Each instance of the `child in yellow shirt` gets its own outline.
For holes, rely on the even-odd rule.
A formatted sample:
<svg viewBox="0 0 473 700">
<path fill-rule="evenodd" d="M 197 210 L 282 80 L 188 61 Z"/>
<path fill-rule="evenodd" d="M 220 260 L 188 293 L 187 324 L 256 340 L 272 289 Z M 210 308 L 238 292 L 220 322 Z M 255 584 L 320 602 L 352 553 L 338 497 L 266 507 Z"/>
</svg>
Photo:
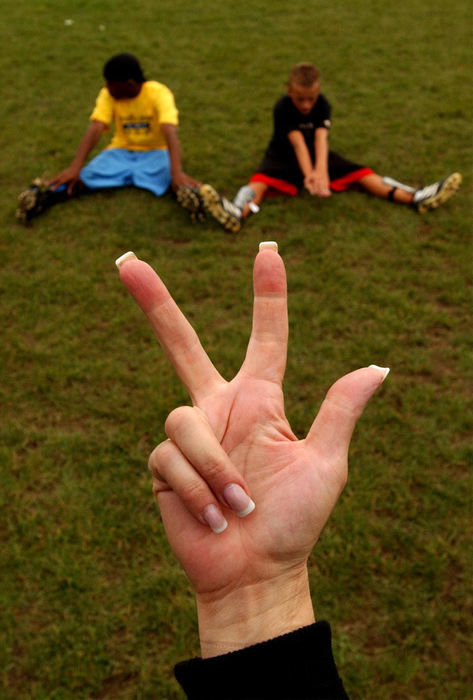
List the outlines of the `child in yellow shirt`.
<svg viewBox="0 0 473 700">
<path fill-rule="evenodd" d="M 99 93 L 90 118 L 90 124 L 69 166 L 47 182 L 38 179 L 19 196 L 18 218 L 25 223 L 57 202 L 66 200 L 78 192 L 84 191 L 133 185 L 150 191 L 157 196 L 163 195 L 170 187 L 177 194 L 181 188 L 198 187 L 200 183 L 182 171 L 180 142 L 178 136 L 178 113 L 172 92 L 162 83 L 146 80 L 138 59 L 130 53 L 121 53 L 110 58 L 105 64 L 103 71 L 105 85 Z M 89 154 L 113 123 L 114 133 L 110 144 L 86 165 L 84 165 Z"/>
</svg>

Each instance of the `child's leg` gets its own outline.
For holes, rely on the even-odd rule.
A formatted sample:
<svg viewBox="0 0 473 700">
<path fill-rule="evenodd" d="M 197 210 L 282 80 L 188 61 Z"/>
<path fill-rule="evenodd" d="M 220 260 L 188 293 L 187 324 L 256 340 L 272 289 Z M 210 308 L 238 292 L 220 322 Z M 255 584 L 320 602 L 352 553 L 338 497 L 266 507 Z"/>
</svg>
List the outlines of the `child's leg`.
<svg viewBox="0 0 473 700">
<path fill-rule="evenodd" d="M 30 186 L 20 193 L 18 199 L 19 203 L 16 212 L 16 216 L 22 223 L 27 224 L 32 219 L 47 210 L 55 204 L 69 200 L 72 196 L 67 193 L 67 184 L 63 185 L 55 190 L 50 189 L 46 182 L 41 178 L 36 178 Z M 72 197 L 77 194 L 76 191 Z"/>
<path fill-rule="evenodd" d="M 171 184 L 171 172 L 169 152 L 165 149 L 154 149 L 150 151 L 135 152 L 130 155 L 130 164 L 132 183 L 137 187 L 151 191 L 154 195 L 159 197 L 167 192 Z"/>
<path fill-rule="evenodd" d="M 113 148 L 104 150 L 83 167 L 80 174 L 80 179 L 90 190 L 121 187 L 133 184 L 132 172 L 134 153 L 125 149 L 117 149 Z"/>
<path fill-rule="evenodd" d="M 249 183 L 239 190 L 233 201 L 229 201 L 226 197 L 221 196 L 211 185 L 207 184 L 202 185 L 199 190 L 199 197 L 206 214 L 215 219 L 226 231 L 235 233 L 239 231 L 244 219 L 259 210 L 259 206 L 269 189 L 275 189 L 280 192 L 292 196 L 296 196 L 298 190 L 296 185 L 283 180 L 261 174 L 261 179 L 254 176 Z"/>
<path fill-rule="evenodd" d="M 253 181 L 239 190 L 233 201 L 234 204 L 239 207 L 242 213 L 242 218 L 247 218 L 252 213 L 254 213 L 254 208 L 260 205 L 269 187 L 267 183 L 257 181 Z"/>
<path fill-rule="evenodd" d="M 381 176 L 375 173 L 373 173 L 363 177 L 358 180 L 358 184 L 369 193 L 375 196 L 392 201 L 405 204 L 412 204 L 414 196 L 413 192 L 408 191 L 399 187 L 394 187 L 390 184 L 386 184 Z"/>
<path fill-rule="evenodd" d="M 389 178 L 383 179 L 378 174 L 373 173 L 359 179 L 359 184 L 367 191 L 376 196 L 396 202 L 414 206 L 421 213 L 436 208 L 448 200 L 459 188 L 462 181 L 461 173 L 453 173 L 441 180 L 432 184 L 417 190 L 402 184 Z"/>
<path fill-rule="evenodd" d="M 81 171 L 77 189 L 75 190 L 74 195 L 84 191 L 132 185 L 132 170 L 135 154 L 124 149 L 105 149 L 88 163 Z M 33 184 L 19 195 L 19 206 L 16 213 L 17 218 L 26 223 L 56 203 L 69 200 L 71 196 L 67 193 L 67 184 L 53 190 L 39 177 Z"/>
</svg>

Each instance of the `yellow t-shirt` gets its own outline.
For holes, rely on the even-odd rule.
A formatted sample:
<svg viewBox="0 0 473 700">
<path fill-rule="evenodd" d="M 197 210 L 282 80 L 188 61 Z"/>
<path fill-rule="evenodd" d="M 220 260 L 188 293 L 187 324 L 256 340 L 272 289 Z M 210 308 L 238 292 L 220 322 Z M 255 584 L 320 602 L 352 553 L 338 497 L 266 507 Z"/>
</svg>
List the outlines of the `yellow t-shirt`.
<svg viewBox="0 0 473 700">
<path fill-rule="evenodd" d="M 101 121 L 109 128 L 113 120 L 115 124 L 115 132 L 111 142 L 106 148 L 121 148 L 130 150 L 143 151 L 154 149 L 167 149 L 167 144 L 161 127 L 163 123 L 178 125 L 178 113 L 172 92 L 164 85 L 156 81 L 147 81 L 142 84 L 140 92 L 135 98 L 117 100 L 113 98 L 106 87 L 102 88 L 97 98 L 95 107 L 89 119 Z"/>
</svg>

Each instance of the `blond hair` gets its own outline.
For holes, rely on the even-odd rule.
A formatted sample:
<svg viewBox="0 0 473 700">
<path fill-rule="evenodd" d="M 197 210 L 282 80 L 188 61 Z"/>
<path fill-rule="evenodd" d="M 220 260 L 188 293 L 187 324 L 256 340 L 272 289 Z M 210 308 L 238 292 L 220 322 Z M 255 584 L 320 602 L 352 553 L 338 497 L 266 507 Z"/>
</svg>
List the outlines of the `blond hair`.
<svg viewBox="0 0 473 700">
<path fill-rule="evenodd" d="M 295 65 L 290 72 L 288 81 L 288 85 L 295 84 L 308 88 L 320 81 L 320 73 L 316 66 L 307 62 L 302 62 Z"/>
</svg>

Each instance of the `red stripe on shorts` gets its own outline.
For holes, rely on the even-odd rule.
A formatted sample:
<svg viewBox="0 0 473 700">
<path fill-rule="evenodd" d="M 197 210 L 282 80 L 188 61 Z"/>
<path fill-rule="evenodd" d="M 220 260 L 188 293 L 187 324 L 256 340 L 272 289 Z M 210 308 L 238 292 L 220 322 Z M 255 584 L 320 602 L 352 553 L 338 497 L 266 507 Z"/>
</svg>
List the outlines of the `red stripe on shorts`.
<svg viewBox="0 0 473 700">
<path fill-rule="evenodd" d="M 349 188 L 351 184 L 358 181 L 362 178 L 375 172 L 369 168 L 361 168 L 346 175 L 342 177 L 336 179 L 330 182 L 330 188 L 336 192 L 341 192 Z"/>
<path fill-rule="evenodd" d="M 262 173 L 256 173 L 250 178 L 250 182 L 262 182 L 266 184 L 271 188 L 290 196 L 296 196 L 298 193 L 298 188 L 294 185 L 290 183 L 280 179 L 271 177 Z"/>
</svg>

